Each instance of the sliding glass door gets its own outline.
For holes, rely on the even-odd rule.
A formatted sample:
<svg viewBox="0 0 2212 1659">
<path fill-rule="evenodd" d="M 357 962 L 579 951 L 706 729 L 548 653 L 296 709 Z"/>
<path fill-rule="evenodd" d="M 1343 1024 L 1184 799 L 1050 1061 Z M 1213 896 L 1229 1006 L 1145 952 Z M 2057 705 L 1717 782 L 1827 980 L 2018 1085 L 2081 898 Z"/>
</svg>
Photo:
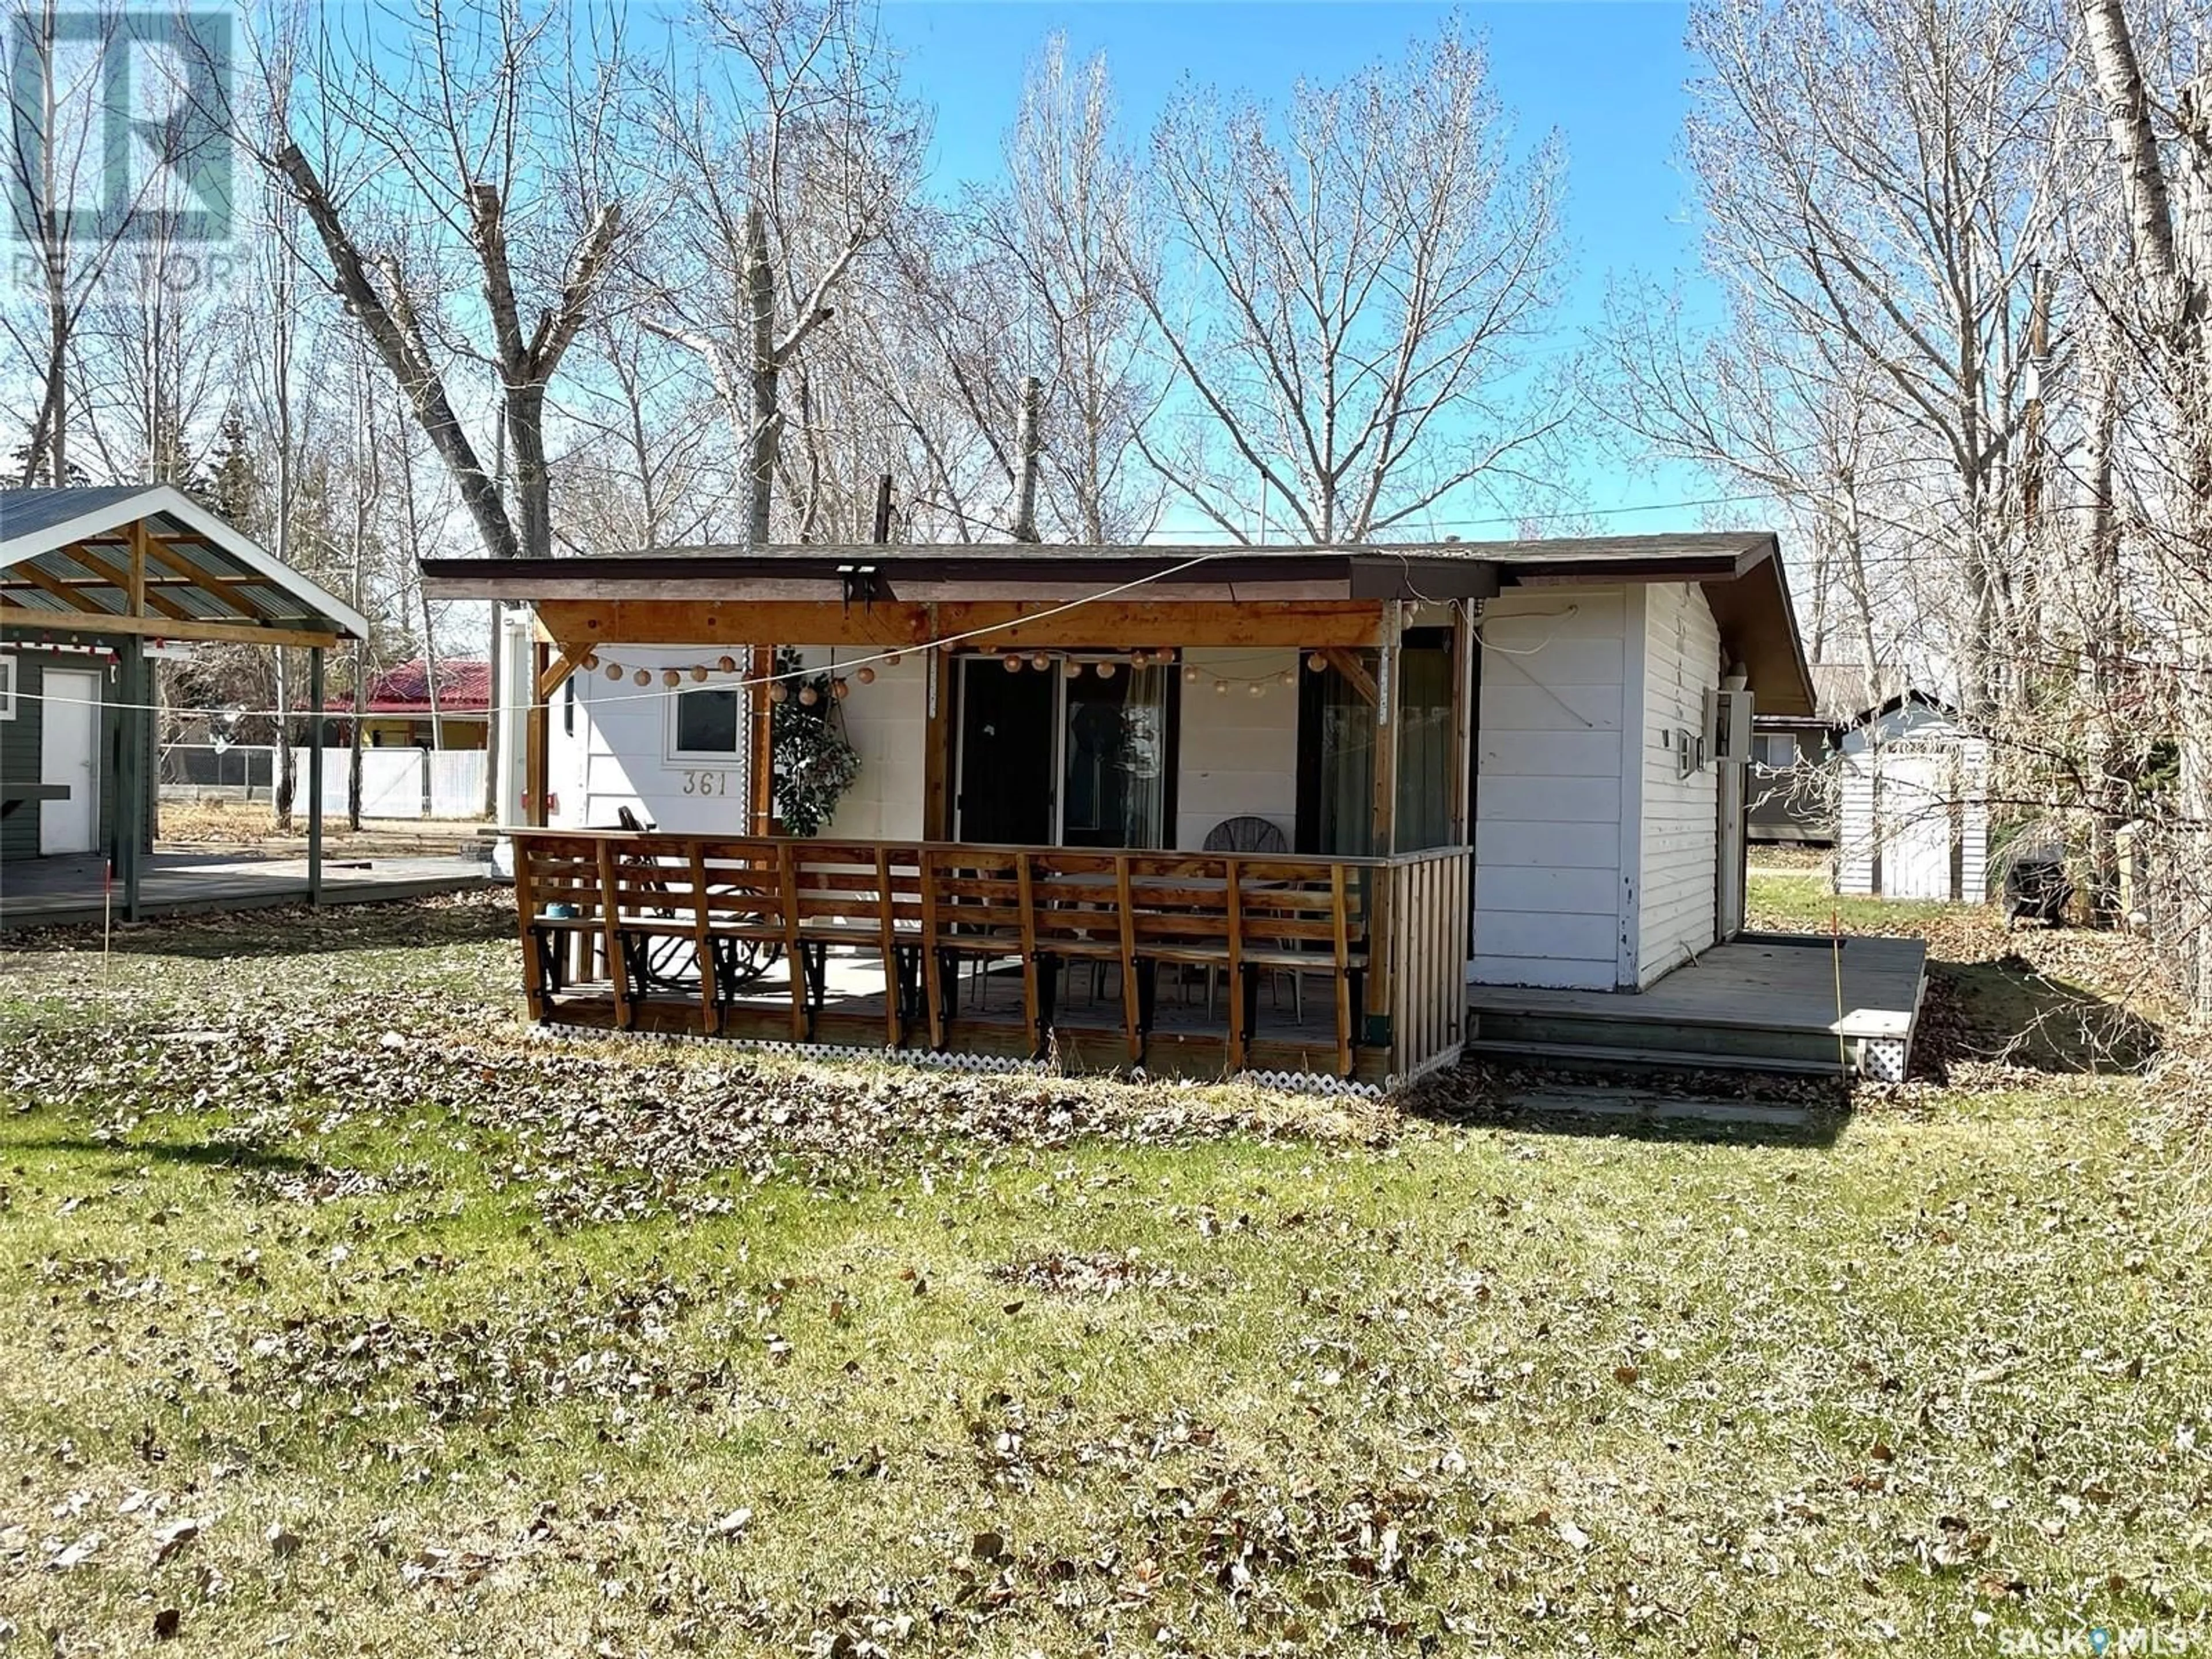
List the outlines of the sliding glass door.
<svg viewBox="0 0 2212 1659">
<path fill-rule="evenodd" d="M 1103 657 L 1050 659 L 1048 667 L 1007 670 L 999 657 L 963 658 L 956 834 L 962 839 L 1000 843 L 1155 848 L 1167 845 L 1172 774 L 1173 670 Z"/>
<path fill-rule="evenodd" d="M 1375 773 L 1380 653 L 1364 650 L 1348 653 L 1362 677 L 1357 680 L 1332 662 L 1317 672 L 1301 673 L 1299 724 L 1298 846 L 1301 852 L 1360 857 L 1375 852 Z M 1452 817 L 1453 732 L 1450 635 L 1449 629 L 1408 629 L 1395 658 L 1395 684 L 1389 688 L 1399 724 L 1395 840 L 1397 851 L 1412 851 L 1447 843 Z"/>
</svg>

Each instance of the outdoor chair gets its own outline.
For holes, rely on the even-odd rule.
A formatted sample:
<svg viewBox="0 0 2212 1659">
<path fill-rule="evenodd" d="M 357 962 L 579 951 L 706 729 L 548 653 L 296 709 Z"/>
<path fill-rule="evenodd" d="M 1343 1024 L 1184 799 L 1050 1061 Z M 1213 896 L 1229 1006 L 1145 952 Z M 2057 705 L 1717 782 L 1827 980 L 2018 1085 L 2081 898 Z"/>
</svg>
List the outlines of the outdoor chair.
<svg viewBox="0 0 2212 1659">
<path fill-rule="evenodd" d="M 1209 853 L 1287 854 L 1290 850 L 1289 840 L 1279 825 L 1264 817 L 1245 815 L 1224 819 L 1209 831 L 1201 845 Z M 1304 1022 L 1302 976 L 1298 969 L 1293 966 L 1279 969 L 1288 974 L 1291 985 L 1294 1020 L 1302 1026 Z M 1212 1018 L 1219 976 L 1217 968 L 1208 964 L 1205 972 L 1206 1017 Z"/>
</svg>

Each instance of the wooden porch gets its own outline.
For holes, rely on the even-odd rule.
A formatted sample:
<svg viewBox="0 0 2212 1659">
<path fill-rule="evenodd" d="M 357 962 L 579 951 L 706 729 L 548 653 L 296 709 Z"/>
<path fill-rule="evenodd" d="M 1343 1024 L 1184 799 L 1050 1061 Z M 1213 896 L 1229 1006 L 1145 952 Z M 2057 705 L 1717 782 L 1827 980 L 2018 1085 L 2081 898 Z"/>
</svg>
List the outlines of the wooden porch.
<svg viewBox="0 0 2212 1659">
<path fill-rule="evenodd" d="M 545 1024 L 676 1033 L 829 1049 L 964 1055 L 988 1061 L 1050 1060 L 1073 1071 L 1134 1070 L 1191 1077 L 1298 1073 L 1370 1089 L 1394 1087 L 1457 1059 L 1465 1032 L 1464 951 L 1468 850 L 1458 847 L 1376 859 L 678 836 L 647 832 L 520 830 L 514 834 L 518 915 L 531 1016 Z"/>
</svg>

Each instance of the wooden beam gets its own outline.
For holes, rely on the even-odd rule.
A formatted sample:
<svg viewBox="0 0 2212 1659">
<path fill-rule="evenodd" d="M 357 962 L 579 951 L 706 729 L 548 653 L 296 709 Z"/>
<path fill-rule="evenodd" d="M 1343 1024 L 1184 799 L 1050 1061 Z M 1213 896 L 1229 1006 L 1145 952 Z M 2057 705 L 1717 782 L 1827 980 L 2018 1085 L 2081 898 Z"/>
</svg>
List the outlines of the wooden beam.
<svg viewBox="0 0 2212 1659">
<path fill-rule="evenodd" d="M 535 695 L 526 714 L 526 817 L 533 826 L 545 827 L 550 820 L 546 802 L 548 783 L 550 732 L 546 694 Z M 541 642 L 532 645 L 532 685 L 543 686 L 549 678 L 550 648 Z"/>
<path fill-rule="evenodd" d="M 143 566 L 129 572 L 111 564 L 81 544 L 73 544 L 62 551 L 125 593 L 128 615 L 144 618 L 149 613 L 149 605 L 172 621 L 193 621 L 192 612 L 161 594 L 149 592 L 143 576 Z"/>
<path fill-rule="evenodd" d="M 77 613 L 105 617 L 112 614 L 92 604 L 62 579 L 54 577 L 28 563 L 11 567 L 28 585 L 60 599 Z"/>
<path fill-rule="evenodd" d="M 774 652 L 771 647 L 756 646 L 750 653 L 747 690 L 752 736 L 749 785 L 750 833 L 763 836 L 773 833 L 773 797 L 772 708 L 767 680 L 774 667 Z"/>
<path fill-rule="evenodd" d="M 130 526 L 129 556 L 126 588 L 129 611 L 134 615 L 146 615 L 148 593 L 146 580 L 148 526 L 144 519 L 138 519 Z M 97 572 L 100 568 L 82 549 L 72 549 L 70 552 Z"/>
<path fill-rule="evenodd" d="M 253 618 L 267 619 L 267 611 L 244 592 L 242 583 L 198 569 L 180 556 L 164 539 L 155 538 L 149 540 L 147 550 L 155 561 L 179 573 L 187 585 L 196 585 Z M 169 586 L 168 579 L 155 578 L 155 583 Z M 267 582 L 267 578 L 257 578 L 258 581 Z"/>
<path fill-rule="evenodd" d="M 55 633 L 125 635 L 181 642 L 196 641 L 328 648 L 340 642 L 337 633 L 252 624 L 126 616 L 99 611 L 74 611 L 65 613 L 15 608 L 10 610 L 9 625 Z"/>
<path fill-rule="evenodd" d="M 554 660 L 539 676 L 537 681 L 537 696 L 539 702 L 549 702 L 554 695 L 579 668 L 580 657 L 574 659 L 564 655 Z"/>
<path fill-rule="evenodd" d="M 938 652 L 930 652 L 926 663 L 924 758 L 925 762 L 922 834 L 930 840 L 951 840 L 951 786 L 953 762 L 953 736 L 952 711 L 957 671 L 955 659 Z"/>
<path fill-rule="evenodd" d="M 1378 689 L 1375 678 L 1351 650 L 1337 647 L 1324 647 L 1323 653 L 1326 659 L 1352 687 L 1370 708 L 1378 702 Z"/>
<path fill-rule="evenodd" d="M 1449 839 L 1452 845 L 1469 845 L 1474 809 L 1473 740 L 1479 713 L 1476 701 L 1479 695 L 1474 659 L 1480 642 L 1466 607 L 1455 606 L 1452 623 L 1451 670 L 1452 715 L 1449 768 Z"/>
<path fill-rule="evenodd" d="M 773 602 L 544 599 L 535 605 L 536 616 L 548 634 L 573 655 L 617 644 L 811 645 L 906 650 L 955 635 L 969 648 L 1165 648 L 1195 646 L 1307 648 L 1371 646 L 1379 638 L 1381 605 L 1372 601 L 1303 601 L 1270 605 L 1113 599 L 1065 610 L 1003 601 L 864 606 L 835 602 Z"/>
</svg>

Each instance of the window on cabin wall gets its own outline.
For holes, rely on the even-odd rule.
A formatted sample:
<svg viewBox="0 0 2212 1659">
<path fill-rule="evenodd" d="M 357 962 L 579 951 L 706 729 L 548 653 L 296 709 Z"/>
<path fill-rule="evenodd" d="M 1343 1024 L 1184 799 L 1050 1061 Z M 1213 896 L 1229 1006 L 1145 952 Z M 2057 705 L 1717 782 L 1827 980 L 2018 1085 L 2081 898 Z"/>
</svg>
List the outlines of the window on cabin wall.
<svg viewBox="0 0 2212 1659">
<path fill-rule="evenodd" d="M 678 758 L 725 758 L 738 753 L 743 717 L 739 695 L 735 688 L 711 687 L 679 692 L 673 700 L 672 755 Z"/>
</svg>

